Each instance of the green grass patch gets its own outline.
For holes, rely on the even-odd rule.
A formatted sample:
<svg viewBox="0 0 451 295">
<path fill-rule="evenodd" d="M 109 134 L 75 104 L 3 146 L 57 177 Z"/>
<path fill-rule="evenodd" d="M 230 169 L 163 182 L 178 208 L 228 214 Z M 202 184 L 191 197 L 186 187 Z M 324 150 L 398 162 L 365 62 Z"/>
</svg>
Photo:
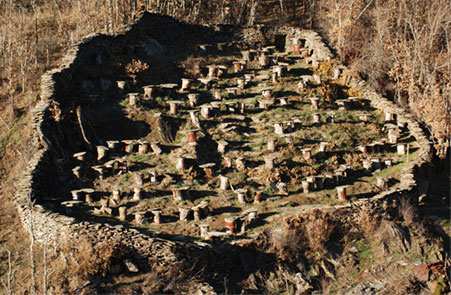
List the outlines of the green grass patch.
<svg viewBox="0 0 451 295">
<path fill-rule="evenodd" d="M 393 166 L 385 169 L 379 172 L 374 173 L 370 178 L 382 177 L 396 174 L 407 162 L 407 155 L 404 155 L 401 159 L 400 157 L 400 162 Z M 419 152 L 419 150 L 418 150 L 413 153 L 409 155 L 409 161 L 412 159 L 416 158 L 416 157 Z"/>
<path fill-rule="evenodd" d="M 133 162 L 136 163 L 148 162 L 150 159 L 150 155 L 148 154 L 132 154 L 127 157 L 128 160 Z"/>
<path fill-rule="evenodd" d="M 129 105 L 129 102 L 127 98 L 123 100 L 120 102 L 120 104 L 121 106 L 126 107 Z"/>
<path fill-rule="evenodd" d="M 370 264 L 373 262 L 374 256 L 371 244 L 367 241 L 366 240 L 363 240 L 359 241 L 358 246 L 359 251 L 357 255 L 358 255 L 359 261 L 359 268 L 361 271 L 365 264 L 370 263 Z"/>
</svg>

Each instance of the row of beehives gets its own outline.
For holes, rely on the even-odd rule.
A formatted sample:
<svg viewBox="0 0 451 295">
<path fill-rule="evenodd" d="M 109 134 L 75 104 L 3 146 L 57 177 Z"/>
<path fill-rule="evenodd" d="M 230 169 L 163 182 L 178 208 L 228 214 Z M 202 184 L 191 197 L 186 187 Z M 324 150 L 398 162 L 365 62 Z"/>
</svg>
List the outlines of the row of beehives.
<svg viewBox="0 0 451 295">
<path fill-rule="evenodd" d="M 346 186 L 342 186 L 346 177 L 353 169 L 348 166 L 344 166 L 332 173 L 307 177 L 302 182 L 303 191 L 319 190 L 325 186 L 338 185 L 337 192 L 340 199 L 346 200 Z M 108 158 L 107 152 L 114 154 L 118 152 L 129 153 L 138 152 L 143 155 L 150 151 L 149 145 L 154 154 L 158 155 L 162 152 L 157 143 L 130 140 L 121 142 L 115 141 L 107 141 L 108 147 L 97 146 L 97 160 L 101 162 Z M 233 73 L 238 76 L 238 87 L 227 87 L 228 99 L 237 97 L 239 89 L 244 89 L 255 77 L 255 73 L 246 73 L 247 61 L 251 60 L 251 51 L 245 51 L 243 55 L 243 60 L 233 62 Z M 118 215 L 120 220 L 126 220 L 127 207 L 120 206 L 121 198 L 120 189 L 114 188 L 110 197 L 101 199 L 101 207 L 94 210 L 95 213 L 112 214 L 112 207 L 118 206 Z M 287 76 L 287 70 L 288 64 L 278 63 L 277 59 L 269 59 L 275 47 L 265 47 L 261 53 L 259 60 L 261 68 L 266 68 L 270 65 L 269 61 L 276 64 L 273 67 L 272 83 L 277 83 L 279 78 Z M 98 173 L 100 178 L 111 175 L 127 172 L 127 164 L 125 158 L 115 158 L 100 165 L 90 167 Z M 144 98 L 151 99 L 162 89 L 169 95 L 174 95 L 178 89 L 178 84 L 165 84 L 161 85 L 151 85 L 144 87 Z M 207 86 L 212 85 L 204 82 L 219 81 L 227 72 L 227 67 L 223 65 L 209 65 L 207 77 L 199 79 Z M 189 107 L 196 107 L 199 93 L 191 93 L 192 79 L 183 78 L 179 94 L 187 94 Z M 274 123 L 274 131 L 276 135 L 282 136 L 296 131 L 296 120 L 291 121 Z M 201 106 L 201 113 L 204 119 L 209 119 L 214 114 L 221 116 L 220 101 Z M 275 102 L 275 97 L 272 91 L 275 87 L 266 87 L 262 90 L 261 109 L 267 109 Z M 335 101 L 339 109 L 348 109 L 359 108 L 362 104 L 362 99 L 355 97 Z M 376 158 L 369 160 L 364 160 L 364 167 L 366 171 L 370 171 L 391 165 L 391 159 L 380 161 Z M 189 199 L 189 186 L 171 188 L 176 202 Z M 231 168 L 233 162 L 227 155 L 228 141 L 221 140 L 217 142 L 218 152 L 224 155 L 224 160 L 226 167 Z M 385 143 L 381 141 L 370 145 L 358 147 L 365 154 L 371 152 L 375 153 L 383 151 L 386 147 Z M 142 198 L 143 184 L 139 177 L 135 177 L 132 200 L 138 201 Z M 203 169 L 206 178 L 214 177 L 216 171 L 214 163 L 204 163 L 195 168 Z M 298 83 L 302 83 L 301 87 L 313 83 L 317 83 L 321 78 L 317 75 L 307 76 L 300 76 Z M 198 219 L 202 214 L 192 208 L 180 207 L 180 220 L 185 220 L 190 211 L 194 212 L 194 218 Z M 185 101 L 168 101 L 171 115 L 181 115 L 179 106 Z M 179 156 L 176 161 L 176 168 L 182 174 L 188 168 L 185 156 Z M 275 166 L 275 154 L 264 155 L 265 162 L 264 167 L 272 170 Z M 283 194 L 288 194 L 287 185 L 280 181 L 274 184 L 270 183 L 276 192 Z M 242 188 L 236 190 L 232 188 L 237 195 L 239 203 L 245 203 L 249 190 Z M 197 144 L 196 133 L 202 130 L 187 130 L 187 142 L 192 145 Z M 226 191 L 229 187 L 229 176 L 219 175 L 219 188 Z M 198 118 L 196 111 L 190 110 L 190 118 L 194 126 L 202 129 L 201 123 Z M 213 99 L 223 100 L 221 89 L 213 88 L 211 91 Z M 320 110 L 319 98 L 311 97 L 310 101 L 312 110 Z M 312 157 L 312 148 L 303 148 L 301 153 L 306 161 Z M 396 143 L 397 138 L 395 132 L 396 127 L 389 129 L 389 143 Z M 246 166 L 246 158 L 239 157 L 235 160 L 235 164 L 240 171 L 240 166 Z M 135 221 L 141 224 L 146 213 L 135 212 Z M 322 142 L 319 146 L 318 153 L 320 157 L 325 151 L 328 142 Z M 156 223 L 160 223 L 161 210 L 155 209 L 153 215 Z M 73 200 L 67 203 L 71 206 L 78 201 L 80 191 L 75 190 Z M 268 139 L 268 151 L 275 152 L 275 144 L 273 139 Z M 150 182 L 156 183 L 157 176 L 156 171 L 151 171 Z M 377 180 L 380 188 L 386 187 L 386 180 L 381 178 Z M 254 201 L 259 202 L 261 197 L 261 191 L 255 193 Z M 319 123 L 319 114 L 313 114 L 313 124 Z M 131 93 L 129 97 L 130 101 L 135 101 L 139 94 Z M 386 113 L 386 121 L 394 121 L 393 114 Z M 227 113 L 233 112 L 231 108 L 239 109 L 234 105 L 228 104 Z M 368 120 L 367 115 L 363 114 L 358 117 L 363 122 Z M 334 117 L 331 112 L 327 122 L 334 123 Z M 75 167 L 74 173 L 80 172 L 82 165 Z M 82 152 L 74 156 L 83 158 L 86 154 Z M 91 204 L 90 196 L 86 193 L 87 199 Z M 246 114 L 242 107 L 239 112 Z M 284 100 L 280 99 L 282 106 Z"/>
</svg>

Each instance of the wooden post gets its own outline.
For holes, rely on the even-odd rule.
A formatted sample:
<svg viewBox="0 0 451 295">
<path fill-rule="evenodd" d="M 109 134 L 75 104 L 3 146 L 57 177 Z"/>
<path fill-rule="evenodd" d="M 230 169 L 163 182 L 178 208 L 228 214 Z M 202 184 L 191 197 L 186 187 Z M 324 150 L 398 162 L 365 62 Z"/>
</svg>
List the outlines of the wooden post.
<svg viewBox="0 0 451 295">
<path fill-rule="evenodd" d="M 134 201 L 138 201 L 141 200 L 142 194 L 142 186 L 136 186 L 133 188 L 134 192 L 133 199 Z"/>
<path fill-rule="evenodd" d="M 119 220 L 124 221 L 126 221 L 127 215 L 127 207 L 123 206 L 122 206 L 118 208 L 119 214 Z"/>
<path fill-rule="evenodd" d="M 146 221 L 145 216 L 146 212 L 144 211 L 139 211 L 141 212 L 136 212 L 134 213 L 135 217 L 135 222 L 136 224 L 141 225 L 145 223 Z"/>
<path fill-rule="evenodd" d="M 143 174 L 139 172 L 135 172 L 134 174 L 133 172 L 134 183 L 135 185 L 139 185 L 139 186 L 143 185 Z"/>
<path fill-rule="evenodd" d="M 275 122 L 277 123 L 274 123 L 274 127 L 275 131 L 276 134 L 280 135 L 284 134 L 284 132 L 283 123 L 279 122 Z"/>
<path fill-rule="evenodd" d="M 335 189 L 337 189 L 337 195 L 339 200 L 346 201 L 347 199 L 347 188 L 350 186 L 346 185 L 344 186 L 339 186 Z"/>
<path fill-rule="evenodd" d="M 255 192 L 254 199 L 254 203 L 260 203 L 262 198 L 263 190 L 258 190 Z"/>
<path fill-rule="evenodd" d="M 245 198 L 248 190 L 246 189 L 238 189 L 234 191 L 238 194 L 237 195 L 238 201 L 239 203 L 244 204 L 246 203 Z"/>
<path fill-rule="evenodd" d="M 313 116 L 313 124 L 317 125 L 321 123 L 320 120 L 320 114 L 318 113 L 314 113 Z"/>
<path fill-rule="evenodd" d="M 208 239 L 209 237 L 209 224 L 201 224 L 199 225 L 200 229 L 200 236 L 205 239 Z"/>
<path fill-rule="evenodd" d="M 121 193 L 119 188 L 114 188 L 112 192 L 112 194 L 111 199 L 117 203 L 121 202 L 120 201 L 120 199 Z"/>
<path fill-rule="evenodd" d="M 156 155 L 160 155 L 162 153 L 162 149 L 160 147 L 158 142 L 155 142 L 151 143 L 151 148 L 154 154 Z"/>
<path fill-rule="evenodd" d="M 182 78 L 181 81 L 182 79 L 182 83 L 181 90 L 183 91 L 188 90 L 190 88 L 190 84 L 192 80 L 187 78 Z"/>
<path fill-rule="evenodd" d="M 179 207 L 179 220 L 182 221 L 186 221 L 189 213 L 190 212 L 190 208 L 184 207 Z"/>
<path fill-rule="evenodd" d="M 228 142 L 224 141 L 219 141 L 218 144 L 218 152 L 222 154 L 225 154 L 226 152 L 226 147 L 228 146 Z"/>
<path fill-rule="evenodd" d="M 311 158 L 311 148 L 305 148 L 301 150 L 302 154 L 304 158 L 304 160 L 310 160 Z"/>
<path fill-rule="evenodd" d="M 149 150 L 149 142 L 145 141 L 141 141 L 140 143 L 139 141 L 138 149 L 138 153 L 142 155 L 147 154 Z"/>
<path fill-rule="evenodd" d="M 86 151 L 82 151 L 84 152 L 80 152 L 73 154 L 73 157 L 77 159 L 79 162 L 83 162 L 85 161 L 85 157 L 87 153 Z"/>
<path fill-rule="evenodd" d="M 274 152 L 275 150 L 275 139 L 273 138 L 268 138 L 267 149 L 269 151 Z"/>
<path fill-rule="evenodd" d="M 190 107 L 194 107 L 197 106 L 199 98 L 199 94 L 197 93 L 189 93 L 188 95 L 188 99 Z"/>
<path fill-rule="evenodd" d="M 264 156 L 265 166 L 269 169 L 273 169 L 274 167 L 274 155 L 270 154 L 272 155 L 268 155 Z"/>
<path fill-rule="evenodd" d="M 310 98 L 309 98 L 311 102 L 311 109 L 314 110 L 318 110 L 319 108 L 318 104 L 319 100 L 319 98 L 317 97 L 312 97 Z"/>
<path fill-rule="evenodd" d="M 214 174 L 213 167 L 217 165 L 214 163 L 205 163 L 207 164 L 200 165 L 199 168 L 203 169 L 204 172 L 207 178 L 209 178 L 213 177 Z"/>
<path fill-rule="evenodd" d="M 187 132 L 187 137 L 188 143 L 197 143 L 196 131 L 194 130 L 190 131 Z"/>
<path fill-rule="evenodd" d="M 154 223 L 158 225 L 161 224 L 161 215 L 162 211 L 160 209 L 156 209 L 151 211 L 154 216 Z"/>
<path fill-rule="evenodd" d="M 310 189 L 310 183 L 306 180 L 302 180 L 302 184 L 303 192 L 305 193 L 309 193 Z"/>
<path fill-rule="evenodd" d="M 223 220 L 225 221 L 225 226 L 228 231 L 230 234 L 234 234 L 236 230 L 236 217 L 227 217 Z"/>
<path fill-rule="evenodd" d="M 220 183 L 220 189 L 223 190 L 227 190 L 229 185 L 229 178 L 225 176 L 221 175 L 219 175 Z"/>
<path fill-rule="evenodd" d="M 406 144 L 402 143 L 398 144 L 397 145 L 397 154 L 400 155 L 405 155 L 406 153 Z"/>
</svg>

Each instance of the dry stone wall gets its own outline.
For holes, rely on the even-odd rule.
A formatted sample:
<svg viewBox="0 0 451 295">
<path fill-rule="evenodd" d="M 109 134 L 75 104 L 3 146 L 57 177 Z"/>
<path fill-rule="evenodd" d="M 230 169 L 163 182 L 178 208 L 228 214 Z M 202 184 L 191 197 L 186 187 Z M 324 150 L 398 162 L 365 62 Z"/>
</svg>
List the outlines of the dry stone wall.
<svg viewBox="0 0 451 295">
<path fill-rule="evenodd" d="M 113 226 L 105 224 L 86 222 L 77 223 L 75 219 L 54 212 L 37 204 L 32 205 L 31 201 L 42 192 L 46 190 L 47 183 L 40 183 L 43 178 L 53 176 L 48 170 L 55 169 L 55 156 L 57 147 L 52 139 L 52 129 L 57 123 L 51 112 L 51 105 L 61 99 L 71 86 L 71 78 L 76 76 L 76 70 L 91 58 L 94 52 L 101 52 L 115 41 L 114 37 L 108 37 L 101 35 L 92 35 L 85 39 L 68 53 L 63 60 L 60 68 L 49 71 L 42 76 L 41 91 L 41 100 L 33 110 L 34 144 L 38 150 L 30 161 L 28 166 L 17 186 L 16 196 L 18 211 L 23 224 L 26 229 L 33 233 L 38 241 L 47 240 L 56 244 L 64 237 L 75 238 L 81 235 L 89 236 L 93 241 L 100 241 L 104 239 L 117 239 L 122 241 L 135 251 L 136 257 L 145 257 L 152 256 L 162 264 L 169 265 L 182 259 L 191 260 L 189 253 L 195 253 L 202 245 L 168 241 L 122 226 Z M 343 210 L 350 214 L 357 212 L 355 208 L 362 206 L 378 206 L 383 201 L 405 194 L 415 194 L 418 186 L 416 177 L 424 173 L 432 154 L 431 143 L 424 134 L 420 126 L 412 116 L 374 91 L 362 81 L 352 79 L 349 84 L 360 89 L 363 98 L 369 99 L 374 107 L 381 110 L 397 114 L 399 120 L 406 122 L 411 134 L 419 144 L 420 150 L 417 157 L 413 159 L 403 167 L 401 183 L 396 189 L 385 191 L 370 199 L 360 200 L 354 203 L 337 206 L 322 207 L 326 210 Z M 237 35 L 247 41 L 257 40 L 262 43 L 278 34 L 285 34 L 288 47 L 291 38 L 300 38 L 305 40 L 305 45 L 311 52 L 315 60 L 328 60 L 333 57 L 332 53 L 322 41 L 317 33 L 294 28 L 282 27 L 265 30 L 261 28 L 244 29 Z M 150 46 L 157 52 L 162 49 L 152 41 Z M 122 32 L 118 39 L 133 28 L 129 27 L 126 31 Z"/>
<path fill-rule="evenodd" d="M 257 25 L 253 27 L 240 30 L 235 35 L 238 39 L 245 40 L 247 43 L 254 44 L 268 45 L 273 43 L 277 35 L 283 36 L 285 40 L 284 45 L 287 48 L 292 48 L 294 44 L 292 40 L 301 40 L 304 45 L 303 47 L 307 49 L 309 53 L 310 59 L 314 59 L 320 61 L 330 60 L 333 56 L 332 52 L 322 40 L 318 33 L 314 31 L 301 29 L 300 28 L 284 26 L 268 27 L 261 25 Z"/>
</svg>

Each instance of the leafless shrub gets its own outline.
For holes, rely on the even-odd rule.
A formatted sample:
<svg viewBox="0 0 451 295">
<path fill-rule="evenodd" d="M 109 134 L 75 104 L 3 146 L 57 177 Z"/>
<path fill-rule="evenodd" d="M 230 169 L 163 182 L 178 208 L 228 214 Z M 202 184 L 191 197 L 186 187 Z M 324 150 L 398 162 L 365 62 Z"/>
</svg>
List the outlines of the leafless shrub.
<svg viewBox="0 0 451 295">
<path fill-rule="evenodd" d="M 270 233 L 270 243 L 276 251 L 281 258 L 294 255 L 305 245 L 305 241 L 303 238 L 303 234 L 290 229 L 274 228 Z"/>
<path fill-rule="evenodd" d="M 308 215 L 307 219 L 304 226 L 305 232 L 309 245 L 310 249 L 316 252 L 327 252 L 325 247 L 327 242 L 330 241 L 332 235 L 336 227 L 335 222 L 330 215 L 319 210 L 315 210 L 313 214 Z"/>
<path fill-rule="evenodd" d="M 399 216 L 402 217 L 406 225 L 411 225 L 417 222 L 419 218 L 418 212 L 418 208 L 414 205 L 412 201 L 407 198 L 400 198 L 399 202 L 398 211 Z"/>
<path fill-rule="evenodd" d="M 384 242 L 388 244 L 393 244 L 399 246 L 402 251 L 407 251 L 409 244 L 409 237 L 407 232 L 399 225 L 393 221 L 383 220 L 380 225 L 375 235 L 376 239 L 380 242 Z"/>
<path fill-rule="evenodd" d="M 316 210 L 305 216 L 299 216 L 288 221 L 287 228 L 283 230 L 279 229 L 274 231 L 271 236 L 272 243 L 279 252 L 280 253 L 295 255 L 299 256 L 299 250 L 309 248 L 311 251 L 323 253 L 327 252 L 326 243 L 329 242 L 336 228 L 336 223 L 328 213 L 323 212 L 320 210 Z"/>
<path fill-rule="evenodd" d="M 105 276 L 110 271 L 112 266 L 113 266 L 114 260 L 123 258 L 125 251 L 124 245 L 119 240 L 106 240 L 96 244 L 86 238 L 81 238 L 75 246 L 68 241 L 66 245 L 63 248 L 63 259 L 67 262 L 63 269 L 59 271 L 60 273 L 67 269 L 70 269 L 71 274 L 85 278 L 95 275 Z"/>
<path fill-rule="evenodd" d="M 168 293 L 180 291 L 184 290 L 184 291 L 188 290 L 194 286 L 195 280 L 191 279 L 196 276 L 193 273 L 194 265 L 191 269 L 182 266 L 178 264 L 174 264 L 169 267 L 171 268 L 162 267 L 156 264 L 152 268 L 152 272 L 146 275 L 143 282 L 143 290 L 145 294 L 164 293 Z M 187 278 L 191 278 L 188 280 Z"/>
<path fill-rule="evenodd" d="M 146 275 L 146 276 L 143 281 L 143 292 L 147 294 L 153 293 L 158 291 L 160 288 L 162 284 L 162 280 L 160 279 L 159 274 L 155 271 L 153 271 Z"/>
<path fill-rule="evenodd" d="M 105 276 L 111 272 L 114 265 L 124 258 L 125 252 L 125 246 L 118 240 L 106 240 L 99 243 L 95 243 L 86 237 L 80 237 L 75 244 L 70 238 L 61 245 L 58 257 L 54 257 L 49 264 L 50 271 L 48 284 L 50 293 L 59 294 L 65 294 L 72 293 L 88 282 L 93 276 Z M 83 288 L 86 293 L 88 289 Z"/>
<path fill-rule="evenodd" d="M 75 272 L 84 275 L 84 276 L 100 274 L 100 275 L 105 276 L 110 269 L 112 265 L 114 259 L 120 259 L 124 254 L 124 246 L 118 241 L 104 241 L 98 244 L 94 245 L 85 239 L 80 246 L 76 250 L 75 258 L 78 263 L 75 268 Z"/>
<path fill-rule="evenodd" d="M 8 268 L 6 284 L 3 280 L 3 278 L 1 281 L 5 291 L 5 295 L 12 295 L 13 293 L 13 286 L 15 270 L 13 270 L 13 268 L 11 256 L 11 251 L 7 248 L 6 247 L 6 251 L 8 255 Z"/>
<path fill-rule="evenodd" d="M 378 214 L 371 212 L 370 211 L 367 207 L 361 207 L 359 211 L 359 214 L 357 220 L 357 224 L 361 232 L 368 236 L 372 235 L 379 227 L 380 223 Z"/>
</svg>

